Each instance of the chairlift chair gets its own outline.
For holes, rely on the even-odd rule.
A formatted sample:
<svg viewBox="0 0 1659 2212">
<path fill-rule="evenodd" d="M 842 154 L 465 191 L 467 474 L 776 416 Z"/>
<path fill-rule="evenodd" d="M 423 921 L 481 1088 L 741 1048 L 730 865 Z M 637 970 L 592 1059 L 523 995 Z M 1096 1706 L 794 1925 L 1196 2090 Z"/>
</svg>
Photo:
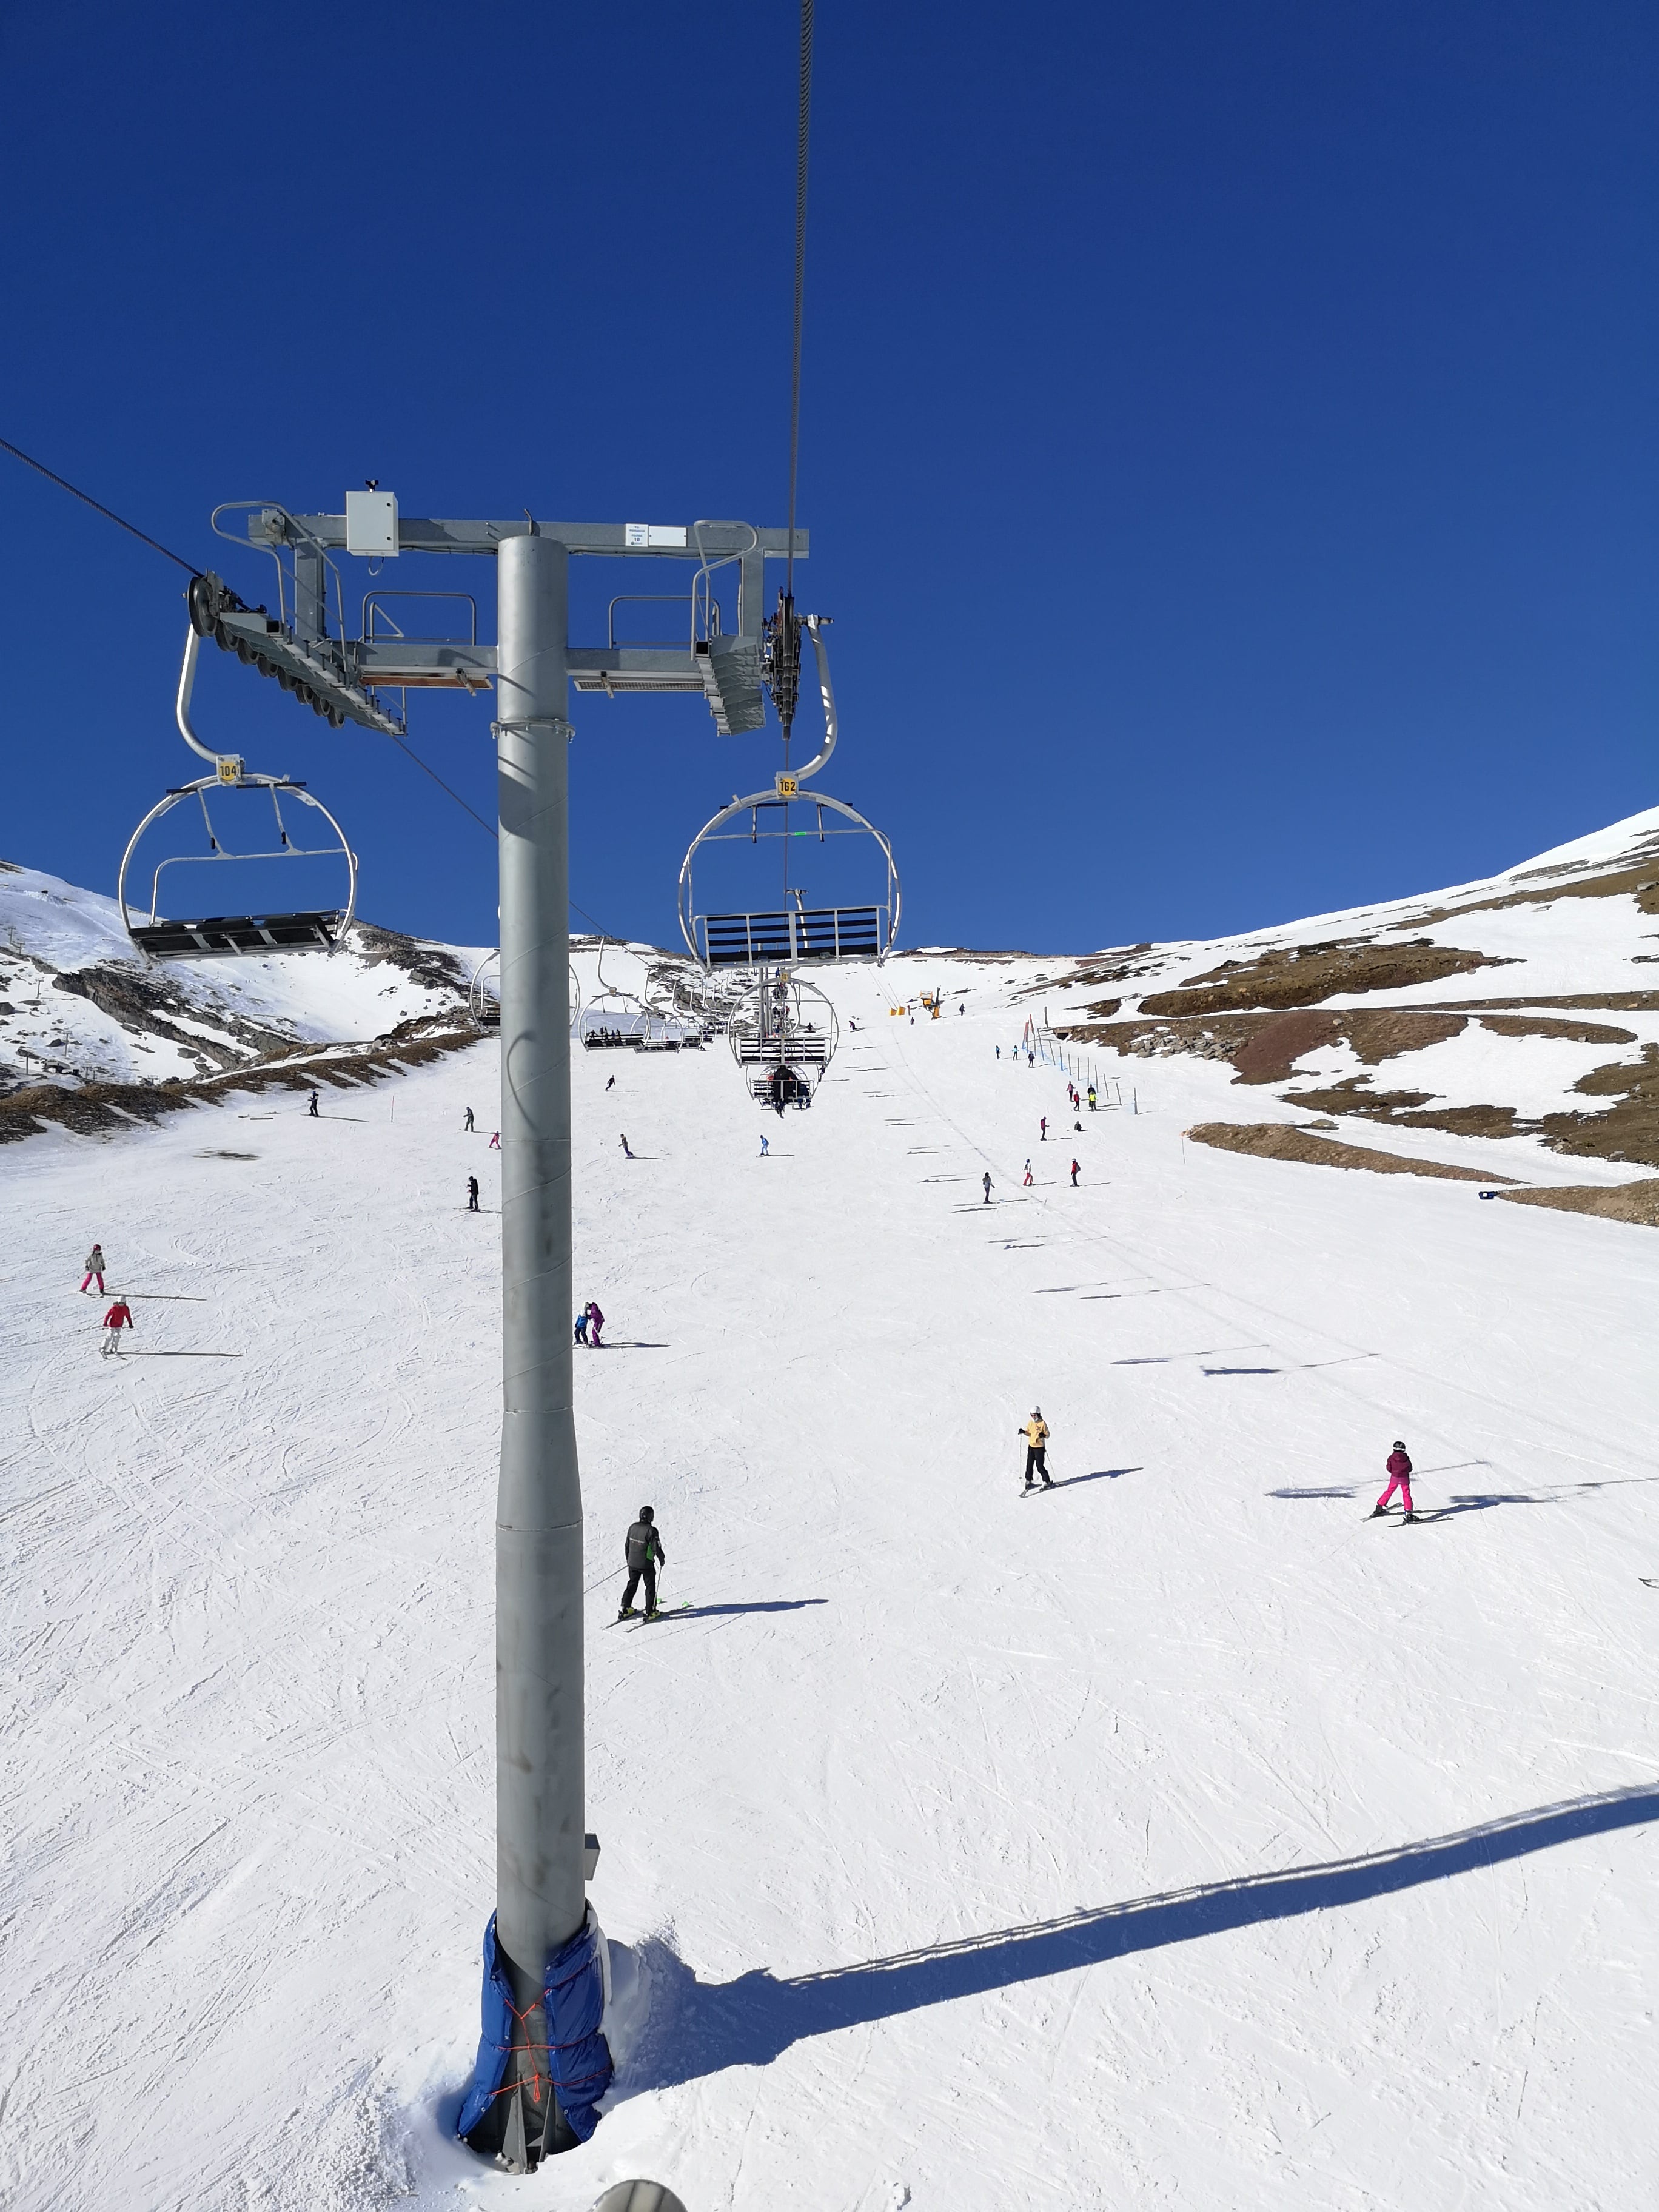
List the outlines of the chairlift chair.
<svg viewBox="0 0 1659 2212">
<path fill-rule="evenodd" d="M 469 1013 L 474 1026 L 484 1030 L 499 1030 L 501 1017 L 499 968 L 500 952 L 493 949 L 478 964 L 472 975 L 469 988 Z M 489 973 L 493 968 L 496 972 L 492 979 Z"/>
<path fill-rule="evenodd" d="M 498 950 L 491 950 L 473 972 L 469 988 L 469 1014 L 475 1026 L 488 1033 L 499 1033 L 501 1018 Z M 569 1029 L 573 1034 L 577 1030 L 584 1003 L 574 963 L 569 968 Z"/>
<path fill-rule="evenodd" d="M 902 886 L 890 842 L 883 833 L 848 804 L 820 792 L 797 792 L 793 778 L 782 777 L 774 789 L 735 799 L 707 823 L 692 842 L 681 868 L 678 905 L 682 935 L 692 956 L 708 970 L 862 960 L 884 961 L 896 939 L 902 910 Z M 696 890 L 696 864 L 699 852 L 719 844 L 812 840 L 823 846 L 831 838 L 851 836 L 873 840 L 882 863 L 878 896 L 859 903 L 808 906 L 803 891 L 791 890 L 786 903 L 760 910 L 715 912 L 700 908 Z M 746 814 L 747 827 L 731 828 Z"/>
<path fill-rule="evenodd" d="M 692 957 L 709 971 L 852 960 L 884 961 L 896 939 L 902 911 L 902 888 L 890 844 L 883 833 L 848 803 L 804 786 L 829 760 L 837 743 L 838 724 L 821 617 L 807 617 L 803 624 L 815 649 L 825 718 L 825 740 L 818 754 L 795 772 L 779 774 L 771 790 L 735 798 L 708 822 L 691 842 L 680 871 L 678 904 L 682 935 Z M 782 905 L 737 912 L 700 909 L 695 882 L 696 856 L 716 845 L 783 841 L 786 889 Z M 804 890 L 789 886 L 790 860 L 800 842 L 850 836 L 868 838 L 879 851 L 882 866 L 876 895 L 860 903 L 808 906 Z M 746 814 L 748 827 L 732 827 Z"/>
<path fill-rule="evenodd" d="M 190 706 L 201 639 L 193 623 L 187 635 L 175 706 L 177 726 L 191 750 L 213 763 L 214 773 L 170 790 L 143 819 L 126 846 L 118 873 L 117 896 L 124 926 L 135 947 L 148 958 L 191 957 L 321 949 L 331 953 L 344 937 L 356 915 L 358 863 L 338 823 L 323 803 L 295 779 L 249 772 L 240 756 L 215 753 L 198 738 L 190 721 Z M 161 876 L 176 866 L 337 858 L 345 869 L 346 898 L 341 908 L 207 915 L 188 919 L 167 919 L 160 914 Z M 175 809 L 193 799 L 200 811 L 208 846 L 205 852 L 167 855 L 154 870 L 147 918 L 129 901 L 127 885 L 135 854 L 146 832 Z M 276 846 L 270 850 L 238 852 L 226 845 L 209 806 L 209 793 L 257 790 L 269 794 L 273 811 Z M 283 800 L 303 805 L 323 818 L 334 842 L 311 847 L 295 843 L 283 813 Z"/>
<path fill-rule="evenodd" d="M 780 968 L 763 970 L 744 1008 L 727 1024 L 728 1045 L 752 1097 L 764 1107 L 808 1108 L 839 1043 L 839 1024 L 833 1004 L 816 986 Z"/>
</svg>

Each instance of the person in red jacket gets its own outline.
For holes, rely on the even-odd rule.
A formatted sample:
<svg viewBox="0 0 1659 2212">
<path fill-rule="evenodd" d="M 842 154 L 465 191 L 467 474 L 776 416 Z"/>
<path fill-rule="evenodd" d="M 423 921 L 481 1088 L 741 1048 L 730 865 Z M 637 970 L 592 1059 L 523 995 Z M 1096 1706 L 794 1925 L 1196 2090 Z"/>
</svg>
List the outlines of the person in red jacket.
<svg viewBox="0 0 1659 2212">
<path fill-rule="evenodd" d="M 1080 1170 L 1080 1163 L 1074 1158 L 1071 1164 L 1070 1171 L 1072 1187 L 1078 1188 L 1078 1182 Z"/>
<path fill-rule="evenodd" d="M 1401 1440 L 1395 1440 L 1385 1468 L 1390 1479 L 1387 1487 L 1374 1508 L 1370 1518 L 1385 1515 L 1396 1487 L 1401 1491 L 1404 1507 L 1402 1524 L 1416 1521 L 1410 1486 L 1412 1463 Z"/>
<path fill-rule="evenodd" d="M 103 1325 L 106 1334 L 101 1350 L 104 1355 L 118 1354 L 122 1328 L 134 1327 L 133 1315 L 125 1300 L 118 1298 L 110 1307 L 104 1318 Z"/>
</svg>

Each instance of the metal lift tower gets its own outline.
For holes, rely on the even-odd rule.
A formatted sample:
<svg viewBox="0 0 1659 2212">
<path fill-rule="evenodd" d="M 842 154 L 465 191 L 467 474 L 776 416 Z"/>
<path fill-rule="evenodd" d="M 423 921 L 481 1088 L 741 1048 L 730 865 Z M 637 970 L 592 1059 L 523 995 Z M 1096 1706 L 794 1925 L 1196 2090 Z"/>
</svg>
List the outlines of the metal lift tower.
<svg viewBox="0 0 1659 2212">
<path fill-rule="evenodd" d="M 240 507 L 247 546 L 278 556 L 278 614 L 247 608 L 212 574 L 191 588 L 195 626 L 327 717 L 398 735 L 403 721 L 377 694 L 411 688 L 496 689 L 500 857 L 503 1404 L 496 1535 L 496 1911 L 485 1941 L 484 2041 L 461 2126 L 471 2143 L 521 2172 L 591 2134 L 610 2062 L 599 2030 L 600 1942 L 585 1898 L 599 1848 L 585 1827 L 582 1520 L 573 1397 L 568 980 L 568 691 L 701 693 L 723 733 L 762 728 L 766 561 L 787 557 L 792 533 L 732 522 L 661 525 L 400 519 L 390 493 L 348 494 L 346 515 L 293 514 L 270 504 Z M 380 559 L 416 552 L 492 557 L 497 563 L 498 640 L 415 638 L 378 634 L 393 592 L 380 585 L 366 598 L 360 637 L 329 634 L 327 584 L 340 550 Z M 614 608 L 605 646 L 573 647 L 568 639 L 568 567 L 573 556 L 696 561 L 681 643 L 616 644 Z M 738 630 L 723 635 L 716 577 L 726 567 L 738 569 Z M 794 531 L 793 557 L 807 555 L 807 532 Z"/>
</svg>

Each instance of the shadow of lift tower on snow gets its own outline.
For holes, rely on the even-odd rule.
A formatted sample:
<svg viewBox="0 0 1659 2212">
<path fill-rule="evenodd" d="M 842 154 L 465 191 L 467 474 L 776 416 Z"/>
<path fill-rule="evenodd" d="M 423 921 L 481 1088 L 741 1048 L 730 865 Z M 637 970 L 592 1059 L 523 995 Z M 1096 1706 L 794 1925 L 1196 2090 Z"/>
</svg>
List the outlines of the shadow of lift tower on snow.
<svg viewBox="0 0 1659 2212">
<path fill-rule="evenodd" d="M 760 1969 L 726 1984 L 702 1984 L 664 1943 L 643 1946 L 642 1963 L 653 1984 L 651 2028 L 618 2086 L 624 2096 L 696 2079 L 737 2065 L 768 2065 L 799 2039 L 884 2020 L 923 2008 L 1232 1930 L 1364 1902 L 1659 1818 L 1659 1786 L 1638 1785 L 1546 1807 L 1387 1851 L 1154 1895 L 1024 1927 L 783 1981 Z"/>
</svg>

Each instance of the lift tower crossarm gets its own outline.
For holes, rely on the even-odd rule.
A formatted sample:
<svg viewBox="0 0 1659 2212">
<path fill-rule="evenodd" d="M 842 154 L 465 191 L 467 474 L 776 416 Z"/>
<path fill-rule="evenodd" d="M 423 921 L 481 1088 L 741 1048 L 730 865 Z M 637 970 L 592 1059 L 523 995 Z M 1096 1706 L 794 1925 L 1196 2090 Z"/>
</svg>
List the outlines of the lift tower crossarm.
<svg viewBox="0 0 1659 2212">
<path fill-rule="evenodd" d="M 572 554 L 611 556 L 652 556 L 696 560 L 702 552 L 723 559 L 749 550 L 769 558 L 787 559 L 790 538 L 787 529 L 757 529 L 740 523 L 718 522 L 693 525 L 591 524 L 536 520 L 452 520 L 399 516 L 398 526 L 398 551 L 491 556 L 507 538 L 531 535 L 550 538 Z M 332 551 L 347 546 L 346 520 L 343 514 L 292 514 L 270 507 L 248 511 L 248 543 L 260 546 L 306 541 Z M 798 561 L 808 557 L 810 534 L 804 527 L 795 532 L 794 554 Z"/>
</svg>

